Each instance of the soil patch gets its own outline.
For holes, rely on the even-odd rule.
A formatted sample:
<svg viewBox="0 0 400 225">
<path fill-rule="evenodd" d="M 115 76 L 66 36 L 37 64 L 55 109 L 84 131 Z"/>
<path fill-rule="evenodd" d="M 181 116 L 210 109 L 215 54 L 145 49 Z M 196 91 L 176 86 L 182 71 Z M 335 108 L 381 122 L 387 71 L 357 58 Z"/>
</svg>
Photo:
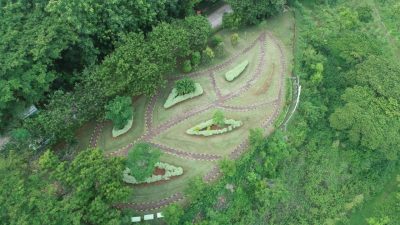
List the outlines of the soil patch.
<svg viewBox="0 0 400 225">
<path fill-rule="evenodd" d="M 275 62 L 274 64 L 273 62 L 272 67 L 271 73 L 270 73 L 268 78 L 263 85 L 263 86 L 254 94 L 258 96 L 266 92 L 269 88 L 271 84 L 272 80 L 275 70 Z"/>
<path fill-rule="evenodd" d="M 165 175 L 166 172 L 165 169 L 157 167 L 156 167 L 153 173 L 153 175 Z"/>
</svg>

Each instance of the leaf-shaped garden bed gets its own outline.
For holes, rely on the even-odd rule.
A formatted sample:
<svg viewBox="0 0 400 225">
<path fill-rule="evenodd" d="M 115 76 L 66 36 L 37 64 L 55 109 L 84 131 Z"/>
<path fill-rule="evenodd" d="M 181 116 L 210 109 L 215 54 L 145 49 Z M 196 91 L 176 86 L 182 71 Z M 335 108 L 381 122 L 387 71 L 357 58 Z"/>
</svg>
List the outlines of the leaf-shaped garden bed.
<svg viewBox="0 0 400 225">
<path fill-rule="evenodd" d="M 241 126 L 243 122 L 230 119 L 224 119 L 224 127 L 221 127 L 216 124 L 213 119 L 206 121 L 199 124 L 187 130 L 186 133 L 192 135 L 209 136 L 226 133 L 231 131 Z"/>
</svg>

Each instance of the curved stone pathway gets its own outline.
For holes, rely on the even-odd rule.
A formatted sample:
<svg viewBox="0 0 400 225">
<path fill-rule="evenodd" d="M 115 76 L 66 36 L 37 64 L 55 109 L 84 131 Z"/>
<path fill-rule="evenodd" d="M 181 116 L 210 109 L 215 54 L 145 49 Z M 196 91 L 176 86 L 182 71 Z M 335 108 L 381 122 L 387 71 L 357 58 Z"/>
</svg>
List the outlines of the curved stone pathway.
<svg viewBox="0 0 400 225">
<path fill-rule="evenodd" d="M 217 94 L 217 99 L 212 103 L 194 108 L 190 111 L 186 112 L 171 119 L 155 127 L 153 124 L 153 114 L 157 100 L 160 96 L 161 91 L 152 97 L 146 108 L 145 117 L 145 133 L 137 139 L 123 147 L 107 154 L 109 156 L 119 156 L 126 155 L 131 147 L 138 141 L 144 141 L 152 144 L 167 153 L 185 159 L 211 161 L 216 161 L 222 158 L 221 156 L 209 154 L 188 152 L 177 149 L 161 144 L 153 142 L 153 138 L 157 136 L 180 123 L 196 115 L 206 111 L 212 108 L 220 108 L 233 111 L 242 112 L 250 111 L 263 106 L 272 105 L 273 109 L 273 113 L 262 123 L 262 127 L 266 129 L 271 127 L 279 114 L 283 98 L 283 83 L 287 68 L 287 64 L 285 54 L 282 48 L 282 44 L 273 34 L 264 32 L 253 42 L 246 48 L 223 63 L 202 71 L 192 73 L 184 76 L 196 77 L 201 76 L 208 76 L 211 82 L 213 90 Z M 227 101 L 241 95 L 252 87 L 260 77 L 263 72 L 263 65 L 265 61 L 266 38 L 267 34 L 271 43 L 278 48 L 281 57 L 279 57 L 281 68 L 279 83 L 280 87 L 279 91 L 278 98 L 272 101 L 268 101 L 245 106 L 231 106 L 223 104 Z M 254 73 L 246 83 L 231 93 L 223 95 L 216 82 L 215 77 L 218 71 L 230 65 L 239 57 L 244 54 L 257 45 L 260 42 L 260 52 L 258 56 L 258 63 Z M 179 192 L 158 201 L 139 203 L 121 203 L 116 206 L 120 208 L 131 208 L 137 211 L 147 211 L 154 210 L 184 199 L 183 194 Z M 236 159 L 249 147 L 248 138 L 241 143 L 229 154 L 229 158 Z M 203 176 L 203 180 L 207 182 L 211 182 L 217 179 L 221 174 L 220 168 L 216 164 L 207 174 Z M 92 146 L 96 146 L 104 123 L 99 123 L 96 127 L 94 131 L 90 142 Z M 172 81 L 184 77 L 180 76 L 169 80 Z"/>
</svg>

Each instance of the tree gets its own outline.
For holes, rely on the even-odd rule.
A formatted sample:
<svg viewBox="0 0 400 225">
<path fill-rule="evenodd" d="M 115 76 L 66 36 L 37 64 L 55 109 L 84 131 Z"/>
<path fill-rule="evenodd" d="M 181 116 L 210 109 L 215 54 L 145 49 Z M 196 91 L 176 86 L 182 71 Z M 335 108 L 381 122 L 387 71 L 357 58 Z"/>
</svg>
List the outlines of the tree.
<svg viewBox="0 0 400 225">
<path fill-rule="evenodd" d="M 211 38 L 210 45 L 210 46 L 214 48 L 215 47 L 219 45 L 219 44 L 223 42 L 223 37 L 221 35 L 217 34 L 215 35 Z"/>
<path fill-rule="evenodd" d="M 192 79 L 188 78 L 183 78 L 185 79 L 178 80 L 175 84 L 175 86 L 178 96 L 181 95 L 183 95 L 195 92 L 196 88 L 195 83 Z"/>
<path fill-rule="evenodd" d="M 343 107 L 338 107 L 333 114 L 329 118 L 331 126 L 336 129 L 344 131 L 347 135 L 350 142 L 356 145 L 360 145 L 368 149 L 380 151 L 389 159 L 397 159 L 398 151 L 396 147 L 400 145 L 400 138 L 398 134 L 400 131 L 400 121 L 398 120 L 400 108 L 398 102 L 392 98 L 388 99 L 383 98 L 376 95 L 369 88 L 365 87 L 356 86 L 346 90 L 341 99 L 346 103 Z"/>
<path fill-rule="evenodd" d="M 243 25 L 244 24 L 255 24 L 259 23 L 263 19 L 275 15 L 283 11 L 283 8 L 286 3 L 286 0 L 232 0 L 228 0 L 227 3 L 232 6 L 235 15 L 239 17 Z"/>
<path fill-rule="evenodd" d="M 191 62 L 190 60 L 185 60 L 183 64 L 183 71 L 186 73 L 188 73 L 192 71 L 192 67 Z"/>
<path fill-rule="evenodd" d="M 168 224 L 173 225 L 178 225 L 181 217 L 184 213 L 183 208 L 180 206 L 176 204 L 171 204 L 173 205 L 169 205 L 163 212 L 164 217 Z"/>
<path fill-rule="evenodd" d="M 188 35 L 188 39 L 190 44 L 190 48 L 194 51 L 200 51 L 206 47 L 208 39 L 212 31 L 211 25 L 205 17 L 201 16 L 190 16 L 185 18 L 181 25 L 186 31 Z"/>
<path fill-rule="evenodd" d="M 146 143 L 139 143 L 134 146 L 128 153 L 128 157 L 126 163 L 127 168 L 129 168 L 132 176 L 138 181 L 142 181 L 153 174 L 155 164 L 158 162 L 161 155 L 161 152 L 157 149 Z"/>
<path fill-rule="evenodd" d="M 218 110 L 214 113 L 213 118 L 213 123 L 221 127 L 223 127 L 225 124 L 225 120 L 223 112 L 219 110 Z"/>
<path fill-rule="evenodd" d="M 231 36 L 230 41 L 231 39 L 231 45 L 235 47 L 238 45 L 239 39 L 239 34 L 237 33 L 233 33 Z"/>
<path fill-rule="evenodd" d="M 29 155 L 11 152 L 7 155 L 0 156 L 0 176 L 1 180 L 0 191 L 1 195 L 0 199 L 1 209 L 0 218 L 3 224 L 43 224 L 56 225 L 79 224 L 120 224 L 120 213 L 113 205 L 126 198 L 132 191 L 122 183 L 122 171 L 124 167 L 122 160 L 117 158 L 105 158 L 102 151 L 95 149 L 89 149 L 80 152 L 72 161 L 62 161 L 50 151 L 45 152 L 38 161 L 32 161 Z"/>
<path fill-rule="evenodd" d="M 117 96 L 111 101 L 110 101 L 106 107 L 106 114 L 105 118 L 113 121 L 114 127 L 114 128 L 119 129 L 120 129 L 124 128 L 127 123 L 131 118 L 132 120 L 133 112 L 131 99 L 132 98 L 128 97 Z"/>
</svg>

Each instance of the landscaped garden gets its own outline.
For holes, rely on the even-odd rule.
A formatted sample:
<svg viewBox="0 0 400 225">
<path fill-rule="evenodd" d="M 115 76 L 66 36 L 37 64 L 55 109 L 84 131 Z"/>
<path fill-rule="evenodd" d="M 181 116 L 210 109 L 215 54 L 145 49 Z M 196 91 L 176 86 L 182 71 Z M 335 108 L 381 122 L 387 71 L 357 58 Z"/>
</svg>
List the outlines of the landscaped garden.
<svg viewBox="0 0 400 225">
<path fill-rule="evenodd" d="M 80 144 L 87 143 L 93 147 L 100 147 L 108 157 L 127 156 L 127 168 L 122 172 L 126 184 L 134 188 L 134 194 L 128 202 L 134 202 L 121 205 L 135 210 L 149 212 L 171 203 L 184 201 L 184 190 L 194 177 L 201 177 L 208 183 L 219 176 L 218 161 L 224 158 L 237 158 L 246 148 L 250 129 L 262 127 L 267 135 L 274 129 L 274 122 L 285 104 L 285 84 L 291 72 L 290 64 L 292 55 L 293 22 L 290 13 L 281 16 L 255 26 L 234 31 L 222 30 L 215 34 L 209 43 L 209 47 L 202 54 L 205 59 L 209 54 L 212 59 L 207 59 L 193 69 L 191 61 L 183 63 L 183 73 L 177 71 L 163 88 L 149 100 L 143 97 L 132 99 L 125 97 L 118 97 L 108 104 L 105 122 L 90 125 L 80 130 Z M 134 162 L 129 159 L 144 157 L 142 163 Z M 133 167 L 133 165 L 144 165 L 142 169 Z M 134 174 L 142 170 L 147 172 L 143 174 Z"/>
</svg>

